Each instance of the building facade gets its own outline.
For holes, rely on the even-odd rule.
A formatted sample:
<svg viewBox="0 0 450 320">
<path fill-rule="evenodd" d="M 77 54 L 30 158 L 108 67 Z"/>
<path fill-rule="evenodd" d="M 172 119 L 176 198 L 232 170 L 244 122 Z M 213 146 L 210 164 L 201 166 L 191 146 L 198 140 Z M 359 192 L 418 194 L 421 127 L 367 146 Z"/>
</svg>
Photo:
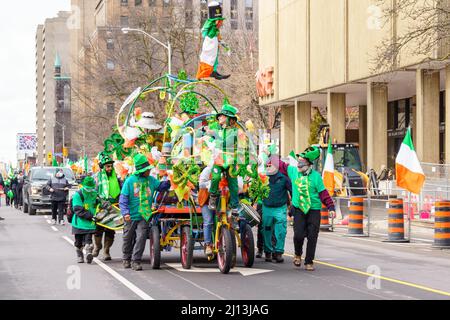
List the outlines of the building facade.
<svg viewBox="0 0 450 320">
<path fill-rule="evenodd" d="M 373 68 L 373 60 L 384 39 L 396 40 L 415 23 L 411 20 L 400 16 L 390 18 L 388 23 L 383 23 L 381 19 L 384 8 L 377 7 L 380 1 L 370 0 L 275 0 L 271 1 L 259 1 L 259 57 L 260 71 L 270 74 L 268 89 L 261 96 L 260 105 L 282 106 L 281 141 L 281 150 L 284 157 L 293 149 L 300 151 L 307 146 L 311 120 L 311 107 L 326 107 L 332 138 L 340 143 L 346 142 L 346 108 L 359 108 L 359 141 L 361 153 L 367 169 L 379 170 L 382 165 L 393 166 L 397 152 L 408 126 L 412 127 L 414 142 L 420 161 L 437 163 L 443 160 L 450 163 L 450 125 L 450 110 L 450 67 L 448 57 L 448 47 L 439 42 L 428 56 L 420 56 L 412 53 L 418 44 L 413 42 L 403 48 L 393 71 L 385 72 Z M 386 1 L 392 6 L 396 2 Z"/>
<path fill-rule="evenodd" d="M 55 139 L 60 139 L 56 135 L 58 132 L 56 121 L 57 100 L 55 94 L 56 90 L 55 69 L 55 62 L 59 62 L 59 68 L 65 72 L 61 76 L 66 77 L 70 75 L 70 50 L 69 31 L 67 27 L 67 21 L 70 16 L 70 12 L 59 12 L 57 17 L 46 19 L 44 25 L 38 25 L 36 33 L 36 125 L 38 138 L 37 157 L 37 164 L 42 165 L 49 164 L 47 157 L 49 153 L 55 153 Z M 66 131 L 71 130 L 68 127 Z"/>
</svg>

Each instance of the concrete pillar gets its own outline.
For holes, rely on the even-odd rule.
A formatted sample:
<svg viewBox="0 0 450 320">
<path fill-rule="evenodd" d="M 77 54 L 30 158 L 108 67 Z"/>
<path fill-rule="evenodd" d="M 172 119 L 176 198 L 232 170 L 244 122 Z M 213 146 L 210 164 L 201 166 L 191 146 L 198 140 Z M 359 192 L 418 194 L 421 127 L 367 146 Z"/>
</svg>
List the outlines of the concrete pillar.
<svg viewBox="0 0 450 320">
<path fill-rule="evenodd" d="M 311 117 L 311 102 L 297 101 L 295 107 L 295 151 L 299 153 L 308 147 L 308 141 L 310 133 Z"/>
<path fill-rule="evenodd" d="M 416 104 L 416 126 L 417 130 L 415 146 L 419 160 L 420 162 L 439 163 L 439 112 L 440 78 L 439 71 L 418 69 L 416 76 L 416 93 L 417 97 Z"/>
<path fill-rule="evenodd" d="M 364 165 L 364 168 L 367 168 L 367 106 L 359 106 L 359 150 L 361 159 Z"/>
<path fill-rule="evenodd" d="M 337 141 L 337 143 L 346 143 L 345 135 L 346 115 L 346 98 L 345 93 L 333 93 L 328 90 L 327 101 L 327 121 L 330 126 L 330 131 L 332 142 Z"/>
<path fill-rule="evenodd" d="M 446 66 L 445 73 L 446 80 L 445 81 L 445 146 L 444 144 L 445 152 L 445 162 L 450 165 L 450 64 Z"/>
<path fill-rule="evenodd" d="M 367 167 L 367 171 L 374 169 L 378 174 L 383 165 L 387 166 L 387 125 L 388 103 L 388 88 L 386 83 L 376 83 L 368 82 L 367 87 Z"/>
<path fill-rule="evenodd" d="M 289 106 L 283 106 L 281 110 L 281 156 L 286 158 L 290 152 L 295 149 L 295 141 L 294 137 L 295 133 L 295 109 L 293 105 Z"/>
</svg>

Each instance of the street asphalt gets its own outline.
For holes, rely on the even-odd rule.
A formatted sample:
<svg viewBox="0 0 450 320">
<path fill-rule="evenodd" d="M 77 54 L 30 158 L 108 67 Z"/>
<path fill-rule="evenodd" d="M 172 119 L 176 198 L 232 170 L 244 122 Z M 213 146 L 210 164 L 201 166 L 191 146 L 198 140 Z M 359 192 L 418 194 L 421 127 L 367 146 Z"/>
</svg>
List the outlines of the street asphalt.
<svg viewBox="0 0 450 320">
<path fill-rule="evenodd" d="M 450 251 L 433 249 L 430 242 L 418 241 L 403 244 L 382 242 L 383 237 L 374 235 L 369 238 L 351 238 L 345 236 L 346 230 L 340 227 L 334 232 L 320 232 L 316 257 L 316 271 L 308 272 L 293 265 L 293 229 L 289 226 L 286 241 L 285 263 L 267 263 L 262 259 L 256 259 L 253 268 L 244 268 L 238 251 L 237 267 L 226 275 L 220 273 L 215 262 L 208 262 L 201 251 L 195 251 L 194 269 L 187 271 L 181 269 L 179 249 L 175 248 L 170 252 L 162 252 L 162 266 L 160 270 L 150 270 L 148 241 L 144 255 L 143 271 L 138 272 L 122 268 L 121 255 L 122 234 L 118 233 L 111 253 L 114 260 L 102 263 L 101 256 L 91 264 L 77 264 L 70 224 L 51 226 L 49 212 L 40 212 L 34 217 L 12 208 L 3 206 L 0 210 L 0 216 L 6 219 L 0 222 L 0 300 L 43 299 L 68 300 L 92 299 L 121 300 L 125 299 L 188 300 L 314 300 L 318 299 L 349 300 L 385 300 L 450 299 Z"/>
</svg>

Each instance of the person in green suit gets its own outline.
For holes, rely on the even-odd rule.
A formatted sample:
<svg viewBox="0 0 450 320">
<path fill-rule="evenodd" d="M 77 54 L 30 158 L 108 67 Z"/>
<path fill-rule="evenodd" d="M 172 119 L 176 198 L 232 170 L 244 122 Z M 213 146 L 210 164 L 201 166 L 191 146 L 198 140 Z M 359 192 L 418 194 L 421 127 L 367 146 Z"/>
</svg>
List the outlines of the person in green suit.
<svg viewBox="0 0 450 320">
<path fill-rule="evenodd" d="M 98 195 L 95 189 L 96 186 L 95 181 L 92 177 L 88 176 L 83 180 L 81 190 L 74 194 L 73 199 L 73 210 L 74 214 L 72 220 L 72 233 L 75 238 L 74 246 L 75 245 L 79 264 L 84 262 L 83 247 L 86 249 L 86 261 L 90 264 L 93 259 L 93 243 L 92 238 L 96 231 L 96 220 L 95 215 L 97 206 L 100 202 Z"/>
</svg>

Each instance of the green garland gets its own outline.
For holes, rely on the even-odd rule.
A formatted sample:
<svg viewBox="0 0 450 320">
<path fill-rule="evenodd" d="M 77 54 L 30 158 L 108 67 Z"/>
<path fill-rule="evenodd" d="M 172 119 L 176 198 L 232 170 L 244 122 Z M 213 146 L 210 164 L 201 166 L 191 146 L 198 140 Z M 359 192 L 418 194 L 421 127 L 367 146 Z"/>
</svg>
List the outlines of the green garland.
<svg viewBox="0 0 450 320">
<path fill-rule="evenodd" d="M 259 177 L 251 182 L 249 189 L 249 195 L 251 199 L 255 202 L 259 200 L 263 200 L 269 197 L 270 192 L 270 188 L 268 184 L 269 183 L 263 183 L 262 179 L 258 176 Z"/>
</svg>

